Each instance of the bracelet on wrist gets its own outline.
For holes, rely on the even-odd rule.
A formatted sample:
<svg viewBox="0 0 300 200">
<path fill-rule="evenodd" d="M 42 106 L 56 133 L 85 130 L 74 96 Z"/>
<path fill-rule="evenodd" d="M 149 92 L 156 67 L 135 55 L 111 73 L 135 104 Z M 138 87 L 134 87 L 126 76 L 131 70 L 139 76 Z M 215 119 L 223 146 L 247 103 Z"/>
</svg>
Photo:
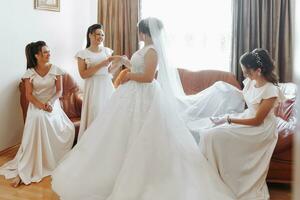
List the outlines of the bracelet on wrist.
<svg viewBox="0 0 300 200">
<path fill-rule="evenodd" d="M 227 115 L 227 120 L 228 124 L 231 124 L 232 122 L 231 118 L 228 116 Z"/>
</svg>

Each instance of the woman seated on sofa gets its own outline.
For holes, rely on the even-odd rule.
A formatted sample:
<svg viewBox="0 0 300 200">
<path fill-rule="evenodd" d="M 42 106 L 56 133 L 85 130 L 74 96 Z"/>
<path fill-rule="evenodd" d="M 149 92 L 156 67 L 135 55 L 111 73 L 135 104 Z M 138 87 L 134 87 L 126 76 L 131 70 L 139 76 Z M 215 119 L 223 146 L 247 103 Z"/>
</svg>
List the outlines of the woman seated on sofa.
<svg viewBox="0 0 300 200">
<path fill-rule="evenodd" d="M 245 53 L 240 59 L 240 63 L 245 77 L 243 93 L 244 98 L 248 107 L 244 112 L 237 114 L 229 114 L 218 117 L 211 117 L 212 127 L 199 130 L 200 136 L 200 141 L 199 145 L 203 153 L 213 167 L 220 175 L 224 181 L 231 189 L 239 199 L 269 199 L 268 189 L 265 181 L 267 174 L 270 160 L 277 141 L 276 120 L 274 113 L 274 108 L 278 102 L 284 99 L 283 95 L 278 86 L 278 80 L 274 73 L 274 64 L 267 51 L 263 49 L 256 49 L 251 52 Z"/>
<path fill-rule="evenodd" d="M 25 81 L 26 97 L 29 102 L 28 110 L 24 128 L 22 141 L 18 151 L 14 159 L 0 167 L 0 175 L 4 175 L 8 179 L 12 179 L 12 186 L 16 187 L 23 183 L 27 185 L 33 182 L 39 182 L 44 177 L 50 175 L 57 165 L 60 159 L 71 149 L 73 143 L 75 130 L 73 124 L 66 115 L 60 106 L 59 98 L 62 93 L 62 80 L 63 71 L 56 66 L 49 63 L 50 52 L 45 42 L 40 41 L 30 43 L 26 46 L 27 70 L 23 77 Z"/>
</svg>

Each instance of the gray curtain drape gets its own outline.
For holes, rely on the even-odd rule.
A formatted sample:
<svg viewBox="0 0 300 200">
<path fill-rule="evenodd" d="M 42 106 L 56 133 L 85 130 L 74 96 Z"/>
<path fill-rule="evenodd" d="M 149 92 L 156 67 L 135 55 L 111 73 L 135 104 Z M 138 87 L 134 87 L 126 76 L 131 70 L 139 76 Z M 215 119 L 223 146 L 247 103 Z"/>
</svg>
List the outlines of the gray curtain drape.
<svg viewBox="0 0 300 200">
<path fill-rule="evenodd" d="M 239 59 L 242 54 L 247 51 L 250 51 L 256 48 L 262 48 L 267 49 L 275 62 L 276 70 L 277 73 L 281 82 L 287 82 L 292 81 L 292 68 L 291 63 L 292 59 L 291 44 L 291 12 L 290 7 L 291 3 L 290 0 L 233 0 L 233 28 L 232 59 L 232 63 L 231 64 L 232 70 L 236 75 L 239 81 L 242 82 L 243 78 L 241 69 L 239 65 Z"/>
</svg>

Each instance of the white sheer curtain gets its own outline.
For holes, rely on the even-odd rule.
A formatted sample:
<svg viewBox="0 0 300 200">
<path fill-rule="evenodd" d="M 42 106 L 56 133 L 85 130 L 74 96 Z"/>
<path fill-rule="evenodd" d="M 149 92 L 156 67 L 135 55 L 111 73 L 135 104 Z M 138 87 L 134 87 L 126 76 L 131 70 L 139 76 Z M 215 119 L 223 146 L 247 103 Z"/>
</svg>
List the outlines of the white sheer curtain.
<svg viewBox="0 0 300 200">
<path fill-rule="evenodd" d="M 168 35 L 169 45 L 169 54 L 172 60 L 172 63 L 176 63 L 176 67 L 185 68 L 191 70 L 214 69 L 228 71 L 230 70 L 231 38 L 232 28 L 232 7 L 231 0 L 149 0 L 141 0 L 141 16 L 142 18 L 150 16 L 160 18 L 164 24 Z"/>
</svg>

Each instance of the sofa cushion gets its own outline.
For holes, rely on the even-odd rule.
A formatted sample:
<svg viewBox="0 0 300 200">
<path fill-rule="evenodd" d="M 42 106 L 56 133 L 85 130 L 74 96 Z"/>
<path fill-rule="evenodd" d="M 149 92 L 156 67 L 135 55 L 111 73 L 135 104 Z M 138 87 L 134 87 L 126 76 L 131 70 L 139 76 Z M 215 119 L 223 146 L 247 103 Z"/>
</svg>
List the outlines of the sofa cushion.
<svg viewBox="0 0 300 200">
<path fill-rule="evenodd" d="M 286 100 L 280 103 L 279 104 L 275 109 L 275 114 L 277 118 L 278 142 L 274 150 L 274 153 L 272 159 L 284 161 L 292 161 L 292 154 L 291 149 L 293 145 L 293 136 L 295 132 L 296 127 L 295 106 L 297 88 L 294 83 L 280 83 L 279 86 L 286 98 Z"/>
<path fill-rule="evenodd" d="M 219 81 L 223 81 L 228 83 L 240 89 L 241 89 L 241 87 L 239 83 L 236 79 L 233 73 L 229 72 L 222 71 L 216 70 L 204 70 L 193 72 L 195 71 L 191 71 L 184 69 L 178 69 L 180 78 L 183 86 L 184 92 L 188 95 L 195 94 L 207 88 L 212 85 L 216 82 Z"/>
</svg>

